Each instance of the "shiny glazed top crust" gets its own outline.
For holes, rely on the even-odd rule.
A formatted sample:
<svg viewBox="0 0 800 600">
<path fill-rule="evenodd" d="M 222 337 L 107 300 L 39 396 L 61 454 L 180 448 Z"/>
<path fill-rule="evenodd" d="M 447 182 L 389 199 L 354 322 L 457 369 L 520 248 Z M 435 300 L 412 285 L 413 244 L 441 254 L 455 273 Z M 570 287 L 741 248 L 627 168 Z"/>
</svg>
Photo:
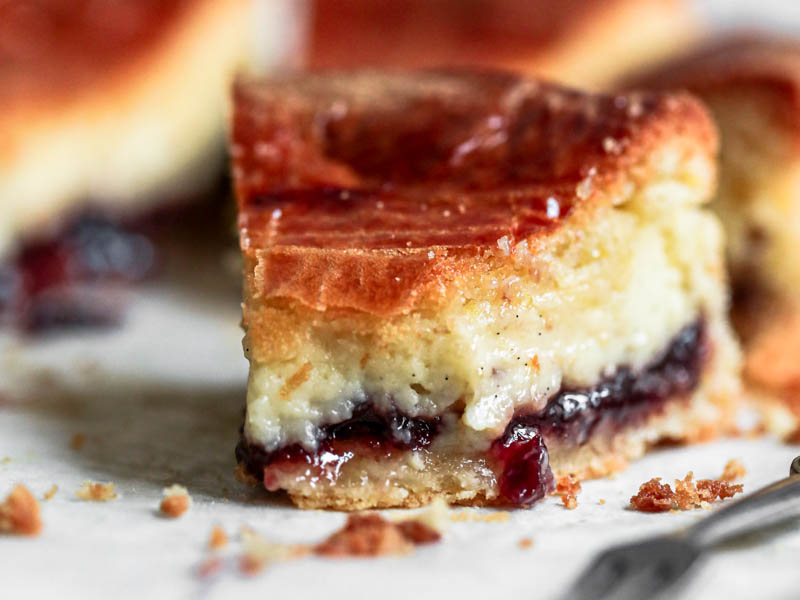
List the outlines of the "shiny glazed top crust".
<svg viewBox="0 0 800 600">
<path fill-rule="evenodd" d="M 715 151 L 716 137 L 703 106 L 686 94 L 589 95 L 535 80 L 492 71 L 427 71 L 408 74 L 380 74 L 373 72 L 332 73 L 259 81 L 240 81 L 235 88 L 235 110 L 231 149 L 248 295 L 264 299 L 290 299 L 316 309 L 342 308 L 386 316 L 411 311 L 432 294 L 443 292 L 462 273 L 508 260 L 516 245 L 525 240 L 531 253 L 566 224 L 585 226 L 592 207 L 610 204 L 623 188 L 647 180 L 651 152 L 673 142 L 709 156 Z"/>
</svg>

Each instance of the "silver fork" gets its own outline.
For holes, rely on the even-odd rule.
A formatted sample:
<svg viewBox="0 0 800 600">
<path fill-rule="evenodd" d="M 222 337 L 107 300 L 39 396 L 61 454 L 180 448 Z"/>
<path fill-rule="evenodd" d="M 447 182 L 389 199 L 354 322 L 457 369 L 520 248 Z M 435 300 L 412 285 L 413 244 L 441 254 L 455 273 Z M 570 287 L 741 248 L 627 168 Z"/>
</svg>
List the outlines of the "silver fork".
<svg viewBox="0 0 800 600">
<path fill-rule="evenodd" d="M 658 598 L 670 590 L 674 592 L 686 574 L 713 547 L 741 536 L 800 517 L 800 455 L 792 461 L 789 476 L 725 506 L 688 528 L 667 536 L 653 538 L 631 544 L 614 547 L 598 555 L 562 599 L 567 600 L 637 600 L 643 598 Z"/>
</svg>

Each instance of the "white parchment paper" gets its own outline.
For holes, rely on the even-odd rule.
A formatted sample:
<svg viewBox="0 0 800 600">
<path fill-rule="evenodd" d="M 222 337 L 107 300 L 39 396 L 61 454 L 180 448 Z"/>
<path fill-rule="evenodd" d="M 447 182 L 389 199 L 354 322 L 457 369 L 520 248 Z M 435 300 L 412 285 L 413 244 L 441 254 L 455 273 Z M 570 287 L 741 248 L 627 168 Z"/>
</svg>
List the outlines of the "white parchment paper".
<svg viewBox="0 0 800 600">
<path fill-rule="evenodd" d="M 333 512 L 299 511 L 235 481 L 233 452 L 244 405 L 246 365 L 241 353 L 236 290 L 231 287 L 205 296 L 201 305 L 192 289 L 158 287 L 143 290 L 132 302 L 125 326 L 117 331 L 29 343 L 4 338 L 0 354 L 4 394 L 0 409 L 0 494 L 5 494 L 15 482 L 24 482 L 39 499 L 55 483 L 60 489 L 51 500 L 42 502 L 44 531 L 37 539 L 0 537 L 0 598 L 220 598 L 249 593 L 257 597 L 346 599 L 379 596 L 383 598 L 486 597 L 549 598 L 562 589 L 597 550 L 614 543 L 681 527 L 706 513 L 643 515 L 625 509 L 641 482 L 658 475 L 670 480 L 693 470 L 697 478 L 718 476 L 728 458 L 740 458 L 750 472 L 744 481 L 746 492 L 785 475 L 799 449 L 767 440 L 729 440 L 696 447 L 656 451 L 613 480 L 586 482 L 576 510 L 565 509 L 553 498 L 530 510 L 513 511 L 506 522 L 452 522 L 442 544 L 421 548 L 409 557 L 366 560 L 303 560 L 272 565 L 256 577 L 241 576 L 238 567 L 240 526 L 247 525 L 276 542 L 318 541 L 341 524 L 345 516 Z M 783 533 L 719 552 L 694 581 L 686 596 L 714 599 L 751 597 L 796 598 L 797 558 L 800 554 L 800 530 L 790 526 Z M 198 576 L 197 567 L 208 555 L 204 547 L 214 524 L 222 525 L 232 538 L 221 573 L 212 579 Z M 173 483 L 187 486 L 195 502 L 191 510 L 178 520 L 166 520 L 157 514 L 162 488 Z M 79 501 L 74 494 L 84 479 L 115 482 L 120 497 L 104 504 Z M 85 445 L 76 451 L 69 443 L 76 432 L 86 435 Z M 531 537 L 533 547 L 521 550 L 519 540 Z"/>
<path fill-rule="evenodd" d="M 211 294 L 181 287 L 144 289 L 132 304 L 123 329 L 31 344 L 3 337 L 0 342 L 0 493 L 4 496 L 15 482 L 25 483 L 39 499 L 55 483 L 60 489 L 51 500 L 42 502 L 44 530 L 38 538 L 0 537 L 0 598 L 223 598 L 246 597 L 278 599 L 429 598 L 550 598 L 562 590 L 597 551 L 611 544 L 676 529 L 704 516 L 704 511 L 646 516 L 625 509 L 641 482 L 658 475 L 670 481 L 692 470 L 698 478 L 718 476 L 728 458 L 740 458 L 750 472 L 744 480 L 746 492 L 786 475 L 790 461 L 800 450 L 769 440 L 727 440 L 690 448 L 655 451 L 615 479 L 585 483 L 577 509 L 569 511 L 552 498 L 530 510 L 513 511 L 506 522 L 453 522 L 441 544 L 422 548 L 409 557 L 368 560 L 302 560 L 272 565 L 255 578 L 241 575 L 236 565 L 241 548 L 236 531 L 245 524 L 277 542 L 316 542 L 342 524 L 345 516 L 332 512 L 300 511 L 240 485 L 233 476 L 233 453 L 244 404 L 246 364 L 241 354 L 237 290 L 223 285 Z M 798 598 L 799 527 L 788 526 L 778 533 L 764 534 L 716 553 L 693 580 L 682 596 L 707 600 L 741 598 Z M 800 4 L 792 0 L 743 1 L 701 0 L 697 5 L 724 26 L 766 22 L 780 29 L 798 31 Z M 199 578 L 196 567 L 208 556 L 205 546 L 212 526 L 219 524 L 233 537 L 218 576 Z M 194 500 L 194 507 L 179 520 L 165 520 L 156 513 L 162 488 L 174 482 L 187 486 Z M 120 498 L 103 504 L 78 501 L 74 494 L 84 479 L 115 482 Z M 87 436 L 83 448 L 74 450 L 69 442 L 76 432 Z M 534 540 L 531 549 L 519 548 L 522 537 Z"/>
</svg>

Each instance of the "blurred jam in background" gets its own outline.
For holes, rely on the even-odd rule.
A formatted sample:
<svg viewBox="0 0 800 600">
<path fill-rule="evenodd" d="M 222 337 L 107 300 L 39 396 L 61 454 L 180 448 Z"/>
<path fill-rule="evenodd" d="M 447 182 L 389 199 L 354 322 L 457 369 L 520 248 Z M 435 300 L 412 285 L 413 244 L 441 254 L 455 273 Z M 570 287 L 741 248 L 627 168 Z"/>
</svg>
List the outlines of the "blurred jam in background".
<svg viewBox="0 0 800 600">
<path fill-rule="evenodd" d="M 0 0 L 0 325 L 32 333 L 71 326 L 106 325 L 119 321 L 126 283 L 148 280 L 155 272 L 174 275 L 165 258 L 177 246 L 179 272 L 218 270 L 236 286 L 236 269 L 224 266 L 234 241 L 225 145 L 230 83 L 240 73 L 263 75 L 284 69 L 397 68 L 472 66 L 516 69 L 591 90 L 608 87 L 625 74 L 685 50 L 714 29 L 751 26 L 754 14 L 771 27 L 795 31 L 800 21 L 800 5 L 793 1 L 671 0 Z"/>
</svg>

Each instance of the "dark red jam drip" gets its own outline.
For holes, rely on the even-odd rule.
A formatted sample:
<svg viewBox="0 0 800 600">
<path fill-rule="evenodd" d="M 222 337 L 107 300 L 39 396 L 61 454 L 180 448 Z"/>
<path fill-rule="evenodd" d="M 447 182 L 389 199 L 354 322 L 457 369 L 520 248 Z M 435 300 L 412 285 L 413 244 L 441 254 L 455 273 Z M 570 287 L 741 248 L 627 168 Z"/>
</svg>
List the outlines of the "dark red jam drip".
<svg viewBox="0 0 800 600">
<path fill-rule="evenodd" d="M 101 283 L 127 283 L 139 281 L 146 277 L 154 266 L 154 246 L 146 235 L 99 216 L 85 215 L 68 223 L 55 235 L 31 241 L 6 263 L 0 267 L 0 320 L 28 333 L 39 333 L 48 330 L 72 327 L 103 326 L 116 323 L 119 316 L 118 306 L 109 298 L 88 293 L 85 286 Z"/>
<path fill-rule="evenodd" d="M 419 450 L 428 446 L 438 433 L 441 425 L 441 417 L 408 417 L 395 408 L 386 412 L 377 410 L 370 401 L 356 406 L 351 418 L 339 423 L 322 426 L 317 450 L 311 453 L 299 444 L 293 444 L 268 453 L 262 445 L 248 442 L 243 434 L 236 449 L 236 459 L 254 477 L 261 479 L 265 468 L 277 463 L 288 464 L 305 463 L 325 471 L 336 470 L 331 476 L 338 475 L 338 469 L 354 455 L 351 451 L 343 449 L 356 446 L 383 454 L 388 454 L 395 450 Z"/>
<path fill-rule="evenodd" d="M 502 472 L 498 480 L 501 496 L 515 506 L 528 505 L 540 500 L 554 489 L 554 477 L 550 468 L 548 451 L 541 434 L 537 428 L 523 425 L 518 425 L 506 431 L 503 437 L 493 443 L 491 449 L 492 456 L 502 467 Z"/>
<path fill-rule="evenodd" d="M 520 506 L 532 504 L 552 491 L 554 484 L 546 442 L 554 440 L 576 446 L 584 444 L 595 434 L 613 434 L 622 428 L 634 425 L 661 411 L 669 400 L 687 395 L 698 385 L 708 348 L 703 318 L 679 331 L 660 357 L 638 372 L 623 366 L 591 387 L 563 388 L 550 399 L 543 410 L 530 414 L 519 414 L 510 422 L 502 436 L 493 442 L 489 453 L 498 474 L 498 483 L 502 497 L 510 504 Z M 261 479 L 267 467 L 304 464 L 314 467 L 325 477 L 334 482 L 343 465 L 353 457 L 355 446 L 385 454 L 398 450 L 419 450 L 428 446 L 442 428 L 440 418 L 410 418 L 394 410 L 388 413 L 379 412 L 369 401 L 357 407 L 351 419 L 323 427 L 317 451 L 309 452 L 296 443 L 268 453 L 260 444 L 247 442 L 243 434 L 236 450 L 237 459 L 251 475 Z"/>
<path fill-rule="evenodd" d="M 604 430 L 612 434 L 617 430 L 642 422 L 651 415 L 662 410 L 668 400 L 689 394 L 699 382 L 707 349 L 704 322 L 700 319 L 680 330 L 661 357 L 638 372 L 626 367 L 620 367 L 614 375 L 604 378 L 594 386 L 579 388 L 563 388 L 551 399 L 543 410 L 536 413 L 516 416 L 508 425 L 503 435 L 493 443 L 491 453 L 500 465 L 499 487 L 504 498 L 514 505 L 527 505 L 540 499 L 553 489 L 553 478 L 544 439 L 578 446 L 587 442 L 594 433 Z"/>
</svg>

